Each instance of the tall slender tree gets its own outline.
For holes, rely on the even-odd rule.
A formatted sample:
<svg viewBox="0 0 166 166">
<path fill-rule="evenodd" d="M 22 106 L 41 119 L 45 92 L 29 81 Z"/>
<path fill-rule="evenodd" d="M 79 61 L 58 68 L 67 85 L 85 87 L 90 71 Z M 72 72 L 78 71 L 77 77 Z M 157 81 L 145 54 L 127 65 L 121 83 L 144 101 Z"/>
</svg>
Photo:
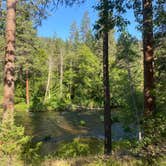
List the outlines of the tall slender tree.
<svg viewBox="0 0 166 166">
<path fill-rule="evenodd" d="M 111 126 L 111 112 L 110 101 L 110 97 L 109 78 L 109 62 L 108 58 L 109 44 L 108 42 L 110 26 L 109 23 L 109 1 L 107 0 L 102 0 L 98 7 L 97 8 L 100 12 L 100 18 L 95 27 L 98 31 L 99 32 L 97 33 L 102 33 L 103 43 L 103 78 L 104 96 L 104 128 L 105 134 L 104 149 L 104 153 L 107 155 L 111 154 L 112 147 L 112 143 Z M 102 25 L 102 31 L 100 26 L 100 25 Z M 101 32 L 100 31 L 101 29 Z"/>
<path fill-rule="evenodd" d="M 64 64 L 64 58 L 63 60 L 64 56 L 63 58 L 64 54 L 64 51 L 62 47 L 60 50 L 60 81 L 59 79 L 60 83 L 59 81 L 60 85 L 60 97 L 62 97 L 63 93 L 63 80 L 64 70 L 63 72 L 64 68 L 63 70 L 64 66 L 63 62 Z"/>
<path fill-rule="evenodd" d="M 2 0 L 0 0 L 0 18 L 2 15 Z"/>
<path fill-rule="evenodd" d="M 105 139 L 105 154 L 107 155 L 111 154 L 112 148 L 112 144 L 111 125 L 111 116 L 110 97 L 109 78 L 109 62 L 108 58 L 109 50 L 109 45 L 108 41 L 109 37 L 109 31 L 114 29 L 115 26 L 118 26 L 121 30 L 128 23 L 121 15 L 126 12 L 125 8 L 126 6 L 124 5 L 125 0 L 122 1 L 118 0 L 113 1 L 111 0 L 101 0 L 99 4 L 100 5 L 97 5 L 96 9 L 99 10 L 99 20 L 98 20 L 96 25 L 95 26 L 96 31 L 97 29 L 97 34 L 101 35 L 103 38 L 103 76 L 104 96 L 104 119 Z"/>
<path fill-rule="evenodd" d="M 109 79 L 109 70 L 108 49 L 108 32 L 106 31 L 104 31 L 103 36 L 103 77 L 104 93 L 104 121 L 105 137 L 105 154 L 110 154 L 112 149 L 112 143 L 111 126 L 111 113 L 110 100 L 110 96 Z"/>
<path fill-rule="evenodd" d="M 51 85 L 52 73 L 53 61 L 52 63 L 53 59 L 54 51 L 54 47 L 53 40 L 51 40 L 47 43 L 51 46 L 50 47 L 48 46 L 46 47 L 50 49 L 50 52 L 48 58 L 48 73 L 47 82 L 45 94 L 44 100 L 44 104 L 47 100 L 48 99 L 50 99 L 50 93 Z"/>
<path fill-rule="evenodd" d="M 90 27 L 90 19 L 88 11 L 86 11 L 83 16 L 80 29 L 82 43 L 83 42 L 87 44 L 89 39 L 90 41 L 92 37 L 91 33 L 92 35 Z"/>
<path fill-rule="evenodd" d="M 29 91 L 29 70 L 27 68 L 26 73 L 26 104 L 29 105 L 30 104 Z"/>
<path fill-rule="evenodd" d="M 152 0 L 142 0 L 143 10 L 143 45 L 144 63 L 144 113 L 145 115 L 149 115 L 153 113 L 155 108 L 155 99 L 153 94 L 154 86 L 154 69 L 153 65 L 154 61 L 153 54 L 154 49 L 153 48 L 153 13 Z"/>
<path fill-rule="evenodd" d="M 108 0 L 103 0 L 103 6 L 104 8 L 103 15 L 105 19 L 105 23 L 103 31 L 103 76 L 104 94 L 104 118 L 105 140 L 105 154 L 110 154 L 112 149 L 112 143 L 111 126 L 111 115 L 110 100 L 110 96 L 109 79 L 109 69 L 108 52 L 109 48 L 108 41 L 108 36 L 109 38 L 108 32 L 109 28 L 108 30 L 109 9 L 109 5 Z"/>
<path fill-rule="evenodd" d="M 3 121 L 7 120 L 9 113 L 13 119 L 14 104 L 14 73 L 15 66 L 14 68 L 15 54 L 15 41 L 16 23 L 16 0 L 7 0 L 7 9 L 6 28 L 6 49 L 5 58 L 4 77 L 4 110 Z"/>
<path fill-rule="evenodd" d="M 77 24 L 75 21 L 71 24 L 70 29 L 70 35 L 69 39 L 70 37 L 70 42 L 75 45 L 77 46 L 78 43 L 80 38 L 79 33 L 78 26 L 77 28 Z"/>
<path fill-rule="evenodd" d="M 52 71 L 52 55 L 49 56 L 48 65 L 48 74 L 47 83 L 45 95 L 44 102 L 46 102 L 47 98 L 48 95 L 50 100 L 50 86 Z"/>
</svg>

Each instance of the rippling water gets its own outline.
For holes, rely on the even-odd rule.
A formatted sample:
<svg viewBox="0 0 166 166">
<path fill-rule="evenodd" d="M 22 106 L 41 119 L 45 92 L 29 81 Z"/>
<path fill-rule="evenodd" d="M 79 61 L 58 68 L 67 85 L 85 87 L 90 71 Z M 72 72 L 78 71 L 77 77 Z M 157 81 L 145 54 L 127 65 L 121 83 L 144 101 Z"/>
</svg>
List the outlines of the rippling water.
<svg viewBox="0 0 166 166">
<path fill-rule="evenodd" d="M 46 154 L 52 152 L 56 149 L 56 144 L 60 141 L 70 140 L 75 137 L 96 137 L 101 139 L 105 138 L 104 137 L 103 123 L 101 119 L 102 113 L 100 112 L 17 112 L 16 117 L 16 123 L 19 124 L 23 125 L 25 128 L 25 133 L 28 135 L 33 136 L 33 141 L 36 142 L 42 141 L 43 143 L 43 148 Z M 133 133 L 125 133 L 123 129 L 123 126 L 119 123 L 114 123 L 112 127 L 112 130 L 113 140 L 118 140 L 129 137 L 133 136 Z"/>
</svg>

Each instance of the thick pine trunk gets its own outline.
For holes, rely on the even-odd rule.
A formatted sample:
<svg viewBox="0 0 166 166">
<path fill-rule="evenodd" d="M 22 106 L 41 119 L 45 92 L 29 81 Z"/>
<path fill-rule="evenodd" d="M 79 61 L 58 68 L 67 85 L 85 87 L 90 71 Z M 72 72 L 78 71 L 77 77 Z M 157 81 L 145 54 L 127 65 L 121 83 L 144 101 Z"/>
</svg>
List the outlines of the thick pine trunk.
<svg viewBox="0 0 166 166">
<path fill-rule="evenodd" d="M 154 85 L 154 72 L 153 61 L 154 63 L 153 54 L 153 16 L 152 11 L 153 13 L 152 4 L 152 0 L 143 0 L 143 45 L 144 63 L 144 112 L 145 116 L 151 115 L 154 111 L 155 107 L 155 100 L 153 95 Z"/>
<path fill-rule="evenodd" d="M 26 72 L 26 104 L 29 105 L 30 104 L 29 95 L 29 73 L 27 69 Z"/>
<path fill-rule="evenodd" d="M 111 154 L 112 147 L 112 143 L 111 128 L 111 113 L 110 100 L 110 96 L 109 79 L 109 72 L 108 49 L 108 32 L 104 32 L 103 37 L 103 77 L 104 93 L 104 124 L 105 136 L 104 153 L 107 155 Z"/>
<path fill-rule="evenodd" d="M 16 0 L 7 0 L 7 10 L 6 29 L 6 49 L 5 58 L 4 77 L 4 111 L 3 120 L 7 120 L 8 114 L 11 114 L 13 117 L 14 105 L 14 76 L 15 70 L 14 72 L 15 66 L 14 67 L 15 55 L 15 40 L 16 22 Z"/>
</svg>

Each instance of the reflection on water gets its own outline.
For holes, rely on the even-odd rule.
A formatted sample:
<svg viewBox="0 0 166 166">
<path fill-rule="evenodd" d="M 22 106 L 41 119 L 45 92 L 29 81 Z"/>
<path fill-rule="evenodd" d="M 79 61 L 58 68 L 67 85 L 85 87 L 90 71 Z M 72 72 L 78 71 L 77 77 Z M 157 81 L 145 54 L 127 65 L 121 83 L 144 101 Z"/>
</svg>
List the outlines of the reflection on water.
<svg viewBox="0 0 166 166">
<path fill-rule="evenodd" d="M 24 126 L 25 128 L 25 132 L 26 134 L 34 137 L 33 141 L 37 142 L 42 140 L 43 144 L 44 153 L 47 154 L 51 152 L 55 151 L 56 145 L 56 143 L 60 141 L 69 140 L 75 137 L 84 136 L 95 137 L 100 138 L 104 138 L 103 122 L 102 122 L 100 116 L 101 118 L 102 113 L 96 112 L 17 112 L 16 117 L 16 123 Z M 125 133 L 121 124 L 117 123 L 116 123 L 112 125 L 113 140 L 118 140 L 122 138 L 128 137 L 132 134 L 128 133 Z M 85 122 L 82 125 L 81 121 Z"/>
</svg>

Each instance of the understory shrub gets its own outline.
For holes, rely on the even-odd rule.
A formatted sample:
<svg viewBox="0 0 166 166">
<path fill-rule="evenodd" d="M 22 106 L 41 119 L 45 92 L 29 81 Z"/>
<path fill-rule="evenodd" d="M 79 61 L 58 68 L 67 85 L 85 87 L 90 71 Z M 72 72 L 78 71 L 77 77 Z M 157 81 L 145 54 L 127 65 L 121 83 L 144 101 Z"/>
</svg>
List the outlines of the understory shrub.
<svg viewBox="0 0 166 166">
<path fill-rule="evenodd" d="M 59 144 L 58 149 L 55 155 L 58 157 L 63 158 L 68 158 L 82 156 L 86 156 L 94 154 L 98 154 L 103 152 L 103 143 L 102 141 L 95 138 L 76 138 L 69 142 L 64 142 Z"/>
<path fill-rule="evenodd" d="M 144 125 L 144 131 L 145 135 L 143 139 L 142 140 L 137 142 L 136 147 L 134 150 L 136 154 L 139 154 L 141 158 L 142 158 L 145 164 L 150 165 L 155 165 L 155 166 L 159 165 L 158 162 L 160 160 L 166 155 L 166 149 L 165 151 L 166 143 L 166 139 L 165 141 L 166 133 L 166 123 L 163 122 L 166 122 L 166 116 L 161 113 L 157 113 L 159 114 L 154 115 L 147 119 L 144 119 L 143 123 Z"/>
<path fill-rule="evenodd" d="M 10 165 L 15 166 L 15 165 L 19 166 L 20 165 L 21 166 L 28 162 L 30 163 L 34 163 L 38 161 L 39 159 L 38 151 L 40 147 L 40 144 L 39 144 L 32 146 L 31 145 L 31 137 L 24 134 L 24 127 L 18 126 L 13 123 L 10 122 L 10 120 L 8 120 L 3 123 L 0 124 L 0 165 L 3 166 Z"/>
</svg>

